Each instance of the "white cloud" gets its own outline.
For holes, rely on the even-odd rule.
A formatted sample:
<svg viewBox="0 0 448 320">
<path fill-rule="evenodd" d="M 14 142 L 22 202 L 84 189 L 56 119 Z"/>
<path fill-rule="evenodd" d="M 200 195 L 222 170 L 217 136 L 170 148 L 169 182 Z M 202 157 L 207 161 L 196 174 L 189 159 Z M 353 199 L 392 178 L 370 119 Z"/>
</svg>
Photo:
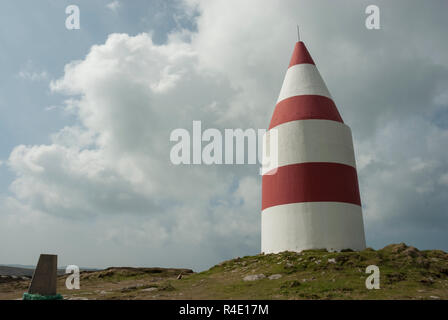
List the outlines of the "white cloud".
<svg viewBox="0 0 448 320">
<path fill-rule="evenodd" d="M 443 185 L 443 174 L 447 169 L 448 157 L 446 153 L 440 146 L 448 144 L 448 130 L 439 128 L 421 117 L 413 116 L 405 119 L 391 121 L 377 131 L 375 135 L 357 145 L 357 153 L 371 159 L 360 171 L 361 191 L 368 238 L 386 237 L 396 242 L 405 241 L 411 242 L 429 232 L 442 234 L 447 225 L 444 208 L 445 199 L 442 195 L 448 192 L 447 185 Z"/>
<path fill-rule="evenodd" d="M 448 186 L 448 173 L 446 173 L 441 176 L 440 177 L 439 182 L 441 185 Z"/>
<path fill-rule="evenodd" d="M 119 10 L 118 9 L 121 5 L 119 1 L 118 0 L 114 0 L 116 1 L 113 1 L 107 4 L 106 7 L 111 10 L 115 12 L 115 11 Z"/>
<path fill-rule="evenodd" d="M 9 158 L 10 166 L 17 176 L 10 188 L 17 199 L 42 213 L 79 220 L 93 218 L 118 220 L 125 214 L 129 220 L 141 221 L 144 216 L 146 223 L 112 227 L 97 239 L 127 243 L 154 242 L 154 234 L 157 230 L 164 246 L 176 246 L 182 251 L 186 245 L 199 249 L 202 243 L 212 238 L 227 239 L 244 235 L 247 248 L 257 244 L 259 203 L 238 202 L 245 196 L 228 190 L 239 173 L 229 167 L 174 166 L 170 163 L 169 152 L 172 144 L 169 140 L 171 130 L 180 127 L 190 129 L 193 120 L 202 120 L 204 125 L 213 126 L 221 112 L 226 112 L 227 100 L 235 94 L 227 80 L 212 70 L 203 73 L 199 67 L 197 52 L 192 46 L 173 35 L 166 45 L 155 45 L 147 33 L 132 37 L 124 34 L 111 34 L 105 44 L 94 46 L 84 60 L 70 63 L 65 68 L 64 77 L 50 84 L 51 90 L 81 97 L 67 100 L 67 104 L 77 115 L 82 125 L 67 127 L 52 135 L 52 145 L 16 146 Z M 213 241 L 208 245 L 219 253 L 229 247 L 230 241 Z M 204 107 L 218 103 L 222 110 L 203 112 Z M 245 223 L 237 220 L 241 215 L 250 222 L 246 229 Z"/>
</svg>

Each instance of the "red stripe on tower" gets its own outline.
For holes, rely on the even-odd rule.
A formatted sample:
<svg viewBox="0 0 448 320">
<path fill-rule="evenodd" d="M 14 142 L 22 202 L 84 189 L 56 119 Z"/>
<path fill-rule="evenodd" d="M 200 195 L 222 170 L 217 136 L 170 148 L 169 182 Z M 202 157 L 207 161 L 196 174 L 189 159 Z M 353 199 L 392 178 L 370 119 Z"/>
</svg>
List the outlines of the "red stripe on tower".
<svg viewBox="0 0 448 320">
<path fill-rule="evenodd" d="M 263 182 L 262 199 L 262 210 L 274 206 L 292 203 L 306 202 L 327 201 L 345 202 L 355 204 L 361 206 L 356 169 L 347 165 L 336 163 L 314 163 L 310 162 L 284 166 L 277 168 L 276 174 L 270 175 L 269 172 L 261 178 Z"/>
<path fill-rule="evenodd" d="M 344 123 L 339 113 L 335 104 L 332 99 L 323 96 L 315 95 L 299 95 L 284 99 L 278 103 L 274 111 L 269 128 L 270 129 L 280 124 L 291 121 L 309 119 L 322 119 L 331 120 Z"/>
</svg>

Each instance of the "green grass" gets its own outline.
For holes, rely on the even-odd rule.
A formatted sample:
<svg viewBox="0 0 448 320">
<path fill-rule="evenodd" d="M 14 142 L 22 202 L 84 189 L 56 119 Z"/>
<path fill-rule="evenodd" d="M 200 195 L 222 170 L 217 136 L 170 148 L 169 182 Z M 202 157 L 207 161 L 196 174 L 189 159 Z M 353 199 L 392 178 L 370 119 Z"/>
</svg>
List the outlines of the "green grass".
<svg viewBox="0 0 448 320">
<path fill-rule="evenodd" d="M 325 250 L 310 250 L 299 253 L 287 252 L 276 254 L 249 256 L 226 261 L 204 272 L 192 275 L 189 279 L 184 281 L 180 289 L 183 290 L 187 287 L 202 280 L 202 290 L 208 292 L 211 298 L 229 298 L 270 299 L 274 298 L 291 299 L 394 299 L 427 298 L 432 295 L 448 299 L 448 254 L 441 251 L 421 251 L 403 244 L 389 246 L 377 251 L 371 249 L 367 249 L 360 252 L 346 252 L 332 253 Z M 366 267 L 372 264 L 377 265 L 380 269 L 380 290 L 366 290 L 365 281 L 368 275 L 365 271 Z M 243 281 L 243 277 L 250 274 L 264 274 L 266 278 L 254 281 Z M 281 274 L 281 279 L 270 280 L 266 277 L 275 274 Z M 331 263 L 327 259 L 335 259 L 335 263 Z"/>
<path fill-rule="evenodd" d="M 86 294 L 90 290 L 89 298 L 110 299 L 431 299 L 435 298 L 448 299 L 448 254 L 439 250 L 429 250 L 421 251 L 403 244 L 394 244 L 377 251 L 369 248 L 359 252 L 328 252 L 324 250 L 309 250 L 299 253 L 291 252 L 243 257 L 225 261 L 203 272 L 186 274 L 180 280 L 176 280 L 179 271 L 167 269 L 157 273 L 148 269 L 115 268 L 87 274 L 81 281 L 83 291 L 78 294 Z M 365 271 L 368 265 L 377 265 L 380 269 L 380 290 L 366 290 L 365 282 L 368 275 Z M 253 281 L 243 281 L 244 277 L 262 273 L 266 278 Z M 98 295 L 98 289 L 107 287 L 110 293 L 106 295 Z M 277 279 L 268 279 L 272 275 L 282 275 Z M 153 290 L 144 290 L 151 287 L 157 288 Z"/>
</svg>

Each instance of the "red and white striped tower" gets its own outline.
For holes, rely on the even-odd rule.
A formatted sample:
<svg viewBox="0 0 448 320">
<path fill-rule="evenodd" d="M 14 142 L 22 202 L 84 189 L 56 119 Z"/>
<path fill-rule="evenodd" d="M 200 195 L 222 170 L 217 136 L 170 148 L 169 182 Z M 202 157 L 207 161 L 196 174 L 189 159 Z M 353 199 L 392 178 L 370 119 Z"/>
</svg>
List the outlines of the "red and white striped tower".
<svg viewBox="0 0 448 320">
<path fill-rule="evenodd" d="M 349 127 L 344 123 L 328 90 L 303 42 L 299 41 L 296 45 L 288 68 L 270 124 L 267 135 L 275 127 L 278 137 L 278 156 L 276 164 L 263 167 L 262 188 L 262 252 L 273 253 L 284 251 L 296 251 L 325 248 L 331 251 L 346 249 L 361 250 L 365 248 L 365 238 L 361 205 L 351 131 Z M 266 146 L 269 150 L 269 138 Z"/>
</svg>

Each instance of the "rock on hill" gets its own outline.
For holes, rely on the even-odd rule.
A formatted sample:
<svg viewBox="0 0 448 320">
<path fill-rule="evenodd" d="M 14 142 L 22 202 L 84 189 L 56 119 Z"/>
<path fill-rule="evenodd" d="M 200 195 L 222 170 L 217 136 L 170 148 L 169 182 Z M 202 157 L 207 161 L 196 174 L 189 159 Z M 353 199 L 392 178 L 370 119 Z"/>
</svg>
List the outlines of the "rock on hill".
<svg viewBox="0 0 448 320">
<path fill-rule="evenodd" d="M 65 276 L 59 277 L 59 291 L 68 299 L 448 299 L 448 254 L 439 250 L 420 250 L 404 244 L 394 244 L 377 251 L 369 248 L 359 252 L 328 252 L 324 250 L 308 250 L 300 253 L 288 252 L 273 254 L 250 256 L 225 261 L 199 274 L 187 269 L 142 268 L 114 268 L 93 272 L 83 272 L 81 276 L 81 289 L 69 291 L 64 286 Z M 366 290 L 365 281 L 368 275 L 365 271 L 368 265 L 377 265 L 380 270 L 380 289 Z M 2 294 L 4 288 L 0 287 L 0 298 L 19 298 L 27 287 L 28 281 L 19 281 L 13 286 L 9 285 L 10 292 Z"/>
</svg>

